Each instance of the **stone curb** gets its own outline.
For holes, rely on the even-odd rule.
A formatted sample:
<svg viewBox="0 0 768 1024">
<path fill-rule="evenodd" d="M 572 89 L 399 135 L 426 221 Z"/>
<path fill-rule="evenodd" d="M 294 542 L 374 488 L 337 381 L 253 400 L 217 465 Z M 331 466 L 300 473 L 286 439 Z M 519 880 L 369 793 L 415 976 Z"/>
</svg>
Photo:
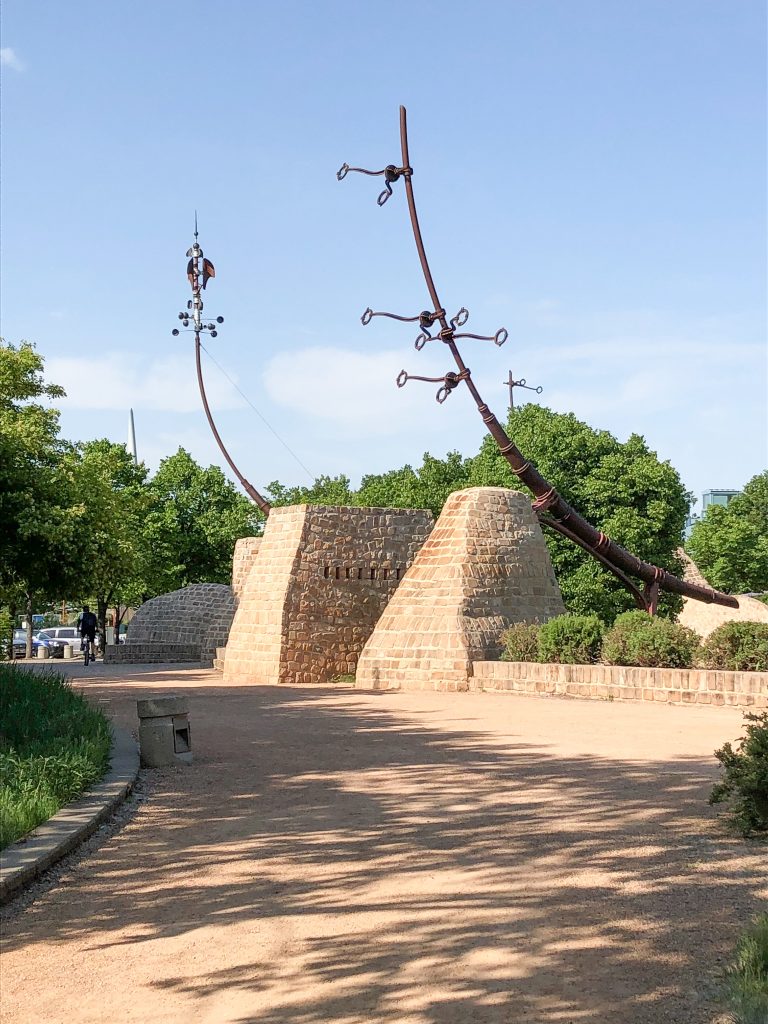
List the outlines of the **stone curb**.
<svg viewBox="0 0 768 1024">
<path fill-rule="evenodd" d="M 96 830 L 130 792 L 139 770 L 139 754 L 136 742 L 127 731 L 113 727 L 113 741 L 111 753 L 111 766 L 106 776 L 81 798 L 61 809 L 48 820 L 23 839 L 11 844 L 0 853 L 0 905 L 9 901 L 17 892 L 70 851 Z"/>
</svg>

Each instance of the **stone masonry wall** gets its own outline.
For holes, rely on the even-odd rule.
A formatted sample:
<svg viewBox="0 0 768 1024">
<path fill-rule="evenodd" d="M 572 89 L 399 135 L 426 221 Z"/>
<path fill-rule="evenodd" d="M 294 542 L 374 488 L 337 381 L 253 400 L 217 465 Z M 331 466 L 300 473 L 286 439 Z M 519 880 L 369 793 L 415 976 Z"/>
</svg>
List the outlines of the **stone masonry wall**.
<svg viewBox="0 0 768 1024">
<path fill-rule="evenodd" d="M 212 665 L 216 647 L 226 644 L 234 613 L 234 599 L 231 587 L 221 584 L 196 584 L 153 598 L 139 607 L 129 625 L 124 646 L 127 652 L 120 659 L 125 660 L 131 656 L 129 652 L 133 645 L 172 644 L 198 647 L 200 662 Z"/>
<path fill-rule="evenodd" d="M 232 579 L 232 590 L 236 602 L 238 601 L 252 567 L 257 557 L 262 537 L 247 537 L 239 539 L 236 543 L 233 556 Z"/>
<path fill-rule="evenodd" d="M 146 643 L 127 643 L 105 646 L 103 663 L 108 664 L 191 663 L 200 663 L 200 644 L 191 644 L 148 642 Z"/>
<path fill-rule="evenodd" d="M 261 683 L 323 683 L 337 675 L 354 673 L 360 651 L 433 526 L 432 513 L 422 510 L 343 507 L 310 505 L 273 508 L 267 521 L 258 557 L 241 593 L 224 659 L 224 681 L 245 678 Z"/>
<path fill-rule="evenodd" d="M 527 496 L 510 489 L 485 487 L 451 493 L 432 532 L 380 620 L 360 657 L 356 681 L 357 687 L 468 690 L 472 661 L 498 657 L 501 650 L 500 635 L 513 621 L 545 621 L 565 610 L 540 527 Z"/>
<path fill-rule="evenodd" d="M 471 688 L 476 690 L 505 691 L 527 694 L 609 700 L 638 700 L 684 704 L 725 705 L 747 707 L 757 710 L 768 709 L 768 672 L 736 672 L 594 665 L 549 664 L 491 661 L 474 663 Z"/>
</svg>

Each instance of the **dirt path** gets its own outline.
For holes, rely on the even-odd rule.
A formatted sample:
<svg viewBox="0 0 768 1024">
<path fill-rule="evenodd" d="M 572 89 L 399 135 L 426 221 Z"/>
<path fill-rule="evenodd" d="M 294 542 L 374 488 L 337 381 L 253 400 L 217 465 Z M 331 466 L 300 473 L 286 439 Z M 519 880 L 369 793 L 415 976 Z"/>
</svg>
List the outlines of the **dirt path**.
<svg viewBox="0 0 768 1024">
<path fill-rule="evenodd" d="M 768 895 L 768 847 L 725 836 L 705 800 L 717 770 L 711 750 L 740 733 L 741 714 L 727 710 L 463 694 L 378 694 L 339 689 L 223 687 L 215 673 L 198 670 L 121 669 L 119 677 L 98 665 L 84 686 L 121 724 L 135 728 L 135 698 L 163 690 L 191 694 L 194 766 L 153 773 L 152 793 L 127 824 L 63 874 L 59 883 L 24 911 L 6 916 L 2 970 L 2 1024 L 169 1024 L 299 1024 L 383 1022 L 402 1024 L 570 1024 L 704 1024 L 718 1018 L 716 977 L 741 925 Z"/>
</svg>

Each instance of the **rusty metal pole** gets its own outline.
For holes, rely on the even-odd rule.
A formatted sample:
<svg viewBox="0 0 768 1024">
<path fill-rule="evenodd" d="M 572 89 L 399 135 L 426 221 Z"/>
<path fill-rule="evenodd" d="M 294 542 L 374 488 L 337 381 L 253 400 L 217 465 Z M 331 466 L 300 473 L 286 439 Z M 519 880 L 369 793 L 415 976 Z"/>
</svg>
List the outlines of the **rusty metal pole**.
<svg viewBox="0 0 768 1024">
<path fill-rule="evenodd" d="M 195 354 L 197 378 L 201 399 L 210 428 L 222 454 L 245 491 L 266 517 L 271 509 L 271 505 L 239 470 L 223 442 L 215 424 L 206 395 L 201 364 L 201 345 L 200 336 L 203 331 L 208 331 L 214 339 L 217 335 L 217 325 L 223 323 L 223 317 L 216 317 L 216 323 L 204 323 L 202 318 L 203 306 L 201 289 L 205 289 L 208 279 L 215 276 L 215 270 L 210 260 L 206 259 L 198 242 L 197 217 L 195 213 L 195 228 L 193 245 L 187 252 L 188 261 L 187 274 L 192 291 L 192 298 L 187 305 L 187 310 L 178 314 L 184 328 L 188 327 L 191 319 L 195 338 Z M 172 333 L 176 336 L 181 332 L 175 328 Z"/>
<path fill-rule="evenodd" d="M 426 255 L 414 198 L 408 142 L 406 108 L 400 106 L 401 167 L 389 165 L 381 171 L 373 172 L 343 164 L 336 177 L 341 181 L 350 170 L 385 176 L 385 189 L 378 197 L 378 204 L 382 207 L 392 193 L 391 184 L 403 177 L 414 240 L 425 281 L 433 304 L 433 312 L 426 311 L 417 317 L 394 317 L 400 320 L 418 320 L 424 332 L 415 342 L 419 351 L 428 340 L 441 340 L 449 349 L 459 372 L 446 374 L 436 397 L 441 402 L 463 381 L 466 385 L 487 428 L 513 472 L 535 495 L 533 508 L 542 523 L 565 536 L 590 554 L 618 578 L 633 595 L 638 604 L 651 614 L 655 612 L 660 589 L 709 603 L 738 608 L 738 599 L 707 587 L 689 583 L 635 556 L 593 526 L 573 508 L 522 454 L 482 398 L 458 349 L 456 339 L 461 337 L 480 338 L 485 336 L 457 334 L 455 329 L 467 321 L 467 311 L 463 308 L 450 322 L 441 304 Z M 502 345 L 508 332 L 502 329 L 488 339 Z M 402 387 L 411 377 L 403 370 L 396 381 Z M 642 593 L 630 579 L 631 574 L 645 583 Z M 433 339 L 428 328 L 438 322 L 441 330 Z M 379 315 L 368 309 L 361 320 L 366 325 L 374 315 Z"/>
</svg>

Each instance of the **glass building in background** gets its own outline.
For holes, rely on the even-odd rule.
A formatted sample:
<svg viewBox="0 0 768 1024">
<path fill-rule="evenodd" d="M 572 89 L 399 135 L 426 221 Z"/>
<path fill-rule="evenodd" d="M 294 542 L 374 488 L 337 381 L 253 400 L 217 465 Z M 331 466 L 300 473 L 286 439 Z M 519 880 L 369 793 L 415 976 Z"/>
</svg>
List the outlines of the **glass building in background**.
<svg viewBox="0 0 768 1024">
<path fill-rule="evenodd" d="M 684 539 L 687 540 L 690 535 L 693 525 L 696 520 L 705 516 L 708 508 L 713 505 L 727 506 L 733 498 L 742 492 L 738 490 L 722 489 L 712 489 L 703 493 L 702 498 L 702 506 L 701 513 L 697 515 L 689 514 L 686 519 L 684 529 Z"/>
</svg>

